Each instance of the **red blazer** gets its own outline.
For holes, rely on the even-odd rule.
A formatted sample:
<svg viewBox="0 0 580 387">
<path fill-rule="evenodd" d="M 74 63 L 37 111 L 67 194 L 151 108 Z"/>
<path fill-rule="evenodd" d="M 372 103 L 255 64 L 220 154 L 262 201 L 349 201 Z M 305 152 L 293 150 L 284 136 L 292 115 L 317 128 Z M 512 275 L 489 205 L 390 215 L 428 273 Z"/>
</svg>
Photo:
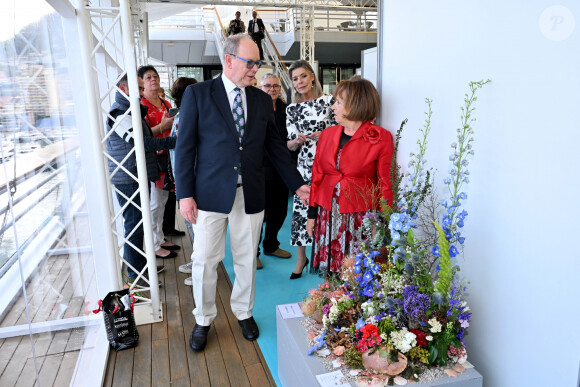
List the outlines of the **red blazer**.
<svg viewBox="0 0 580 387">
<path fill-rule="evenodd" d="M 391 205 L 393 197 L 390 181 L 390 172 L 393 153 L 393 142 L 391 133 L 383 128 L 368 122 L 362 124 L 353 136 L 343 147 L 340 160 L 339 170 L 335 169 L 340 138 L 344 128 L 339 125 L 327 128 L 322 132 L 318 141 L 313 167 L 310 201 L 311 206 L 319 205 L 330 211 L 334 187 L 340 182 L 340 192 L 338 200 L 340 213 L 360 212 L 379 208 L 379 198 L 385 198 Z"/>
</svg>

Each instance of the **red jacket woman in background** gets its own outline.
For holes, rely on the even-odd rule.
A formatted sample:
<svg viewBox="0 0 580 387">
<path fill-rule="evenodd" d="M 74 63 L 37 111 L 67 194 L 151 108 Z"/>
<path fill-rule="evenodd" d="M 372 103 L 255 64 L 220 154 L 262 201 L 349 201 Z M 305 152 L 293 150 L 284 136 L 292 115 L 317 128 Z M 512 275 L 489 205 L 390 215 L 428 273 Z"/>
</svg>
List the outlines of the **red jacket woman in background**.
<svg viewBox="0 0 580 387">
<path fill-rule="evenodd" d="M 355 75 L 351 80 L 340 81 L 334 92 L 335 102 L 332 107 L 338 125 L 325 129 L 320 136 L 313 166 L 309 216 L 306 228 L 310 236 L 314 235 L 314 248 L 313 267 L 332 272 L 340 271 L 344 257 L 354 252 L 357 243 L 362 237 L 362 218 L 369 210 L 378 209 L 381 197 L 392 203 L 392 191 L 390 181 L 390 172 L 393 153 L 392 133 L 370 122 L 378 115 L 380 104 L 378 94 L 372 83 Z"/>
</svg>

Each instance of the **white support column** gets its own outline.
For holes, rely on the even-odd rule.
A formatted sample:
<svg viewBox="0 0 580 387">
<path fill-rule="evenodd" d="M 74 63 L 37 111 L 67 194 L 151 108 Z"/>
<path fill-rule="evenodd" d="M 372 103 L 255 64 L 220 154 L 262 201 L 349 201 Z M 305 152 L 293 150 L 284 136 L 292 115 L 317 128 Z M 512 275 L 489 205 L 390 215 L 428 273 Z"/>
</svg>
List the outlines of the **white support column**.
<svg viewBox="0 0 580 387">
<path fill-rule="evenodd" d="M 86 98 L 90 130 L 90 146 L 94 155 L 95 165 L 96 181 L 104 199 L 101 208 L 108 208 L 101 225 L 108 252 L 102 259 L 109 258 L 108 266 L 111 266 L 112 286 L 104 289 L 104 293 L 124 287 L 120 262 L 127 263 L 118 251 L 117 240 L 123 245 L 130 243 L 124 236 L 123 230 L 117 232 L 115 225 L 116 219 L 122 219 L 122 208 L 114 209 L 113 204 L 114 186 L 110 184 L 110 177 L 107 172 L 109 159 L 106 147 L 107 137 L 113 134 L 106 130 L 107 113 L 118 89 L 116 85 L 123 74 L 127 73 L 130 96 L 130 109 L 133 129 L 134 145 L 133 151 L 137 166 L 137 179 L 144 236 L 144 246 L 134 246 L 142 252 L 147 261 L 147 277 L 151 285 L 149 290 L 132 289 L 140 303 L 135 306 L 135 315 L 137 324 L 153 323 L 162 320 L 162 309 L 160 303 L 156 260 L 153 241 L 151 213 L 149 203 L 149 182 L 147 176 L 136 69 L 135 44 L 134 33 L 131 23 L 131 12 L 129 0 L 120 0 L 119 7 L 110 6 L 109 0 L 91 1 L 84 0 L 77 10 L 80 35 L 81 54 L 85 71 Z M 145 276 L 145 269 L 138 276 Z M 145 297 L 150 293 L 150 298 Z"/>
<path fill-rule="evenodd" d="M 159 295 L 158 279 L 156 265 L 156 259 L 152 231 L 152 223 L 150 207 L 149 188 L 144 150 L 143 134 L 140 110 L 139 93 L 131 92 L 130 97 L 131 111 L 137 113 L 132 115 L 133 131 L 139 183 L 144 233 L 144 246 L 146 254 L 151 290 L 151 318 L 155 321 L 160 321 L 162 317 Z M 125 55 L 125 70 L 127 71 L 129 87 L 130 90 L 138 90 L 138 83 L 136 71 L 132 70 L 137 68 L 135 57 L 135 48 L 131 26 L 129 0 L 120 0 L 120 7 L 123 47 L 123 51 Z"/>
<path fill-rule="evenodd" d="M 103 210 L 112 208 L 110 193 L 107 189 L 106 163 L 103 162 L 102 153 L 100 146 L 103 132 L 102 120 L 99 114 L 98 106 L 100 105 L 96 93 L 96 79 L 92 70 L 91 49 L 92 36 L 90 19 L 84 6 L 80 6 L 77 10 L 77 18 L 80 54 L 86 91 L 85 97 L 86 118 L 85 122 L 90 130 L 85 133 L 81 132 L 81 148 L 90 152 L 93 166 L 94 166 L 92 179 L 87 179 L 87 198 L 90 198 L 90 191 L 95 190 L 102 193 L 94 196 L 93 200 L 99 201 L 97 207 Z M 118 251 L 113 240 L 113 235 L 109 232 L 103 232 L 99 234 L 100 247 L 107 258 L 118 261 Z M 122 282 L 119 270 L 109 270 L 101 273 L 110 276 L 106 281 L 99 277 L 99 284 L 104 282 L 105 285 L 121 286 Z M 102 216 L 98 219 L 101 228 L 109 223 L 107 216 Z M 116 267 L 116 262 L 109 262 L 103 265 L 112 269 Z M 105 288 L 100 290 L 102 299 L 109 290 Z"/>
<path fill-rule="evenodd" d="M 301 10 L 300 31 L 300 39 L 301 59 L 305 60 L 313 66 L 315 61 L 314 52 L 314 21 L 315 23 L 314 14 L 314 6 L 309 6 L 304 5 Z"/>
</svg>

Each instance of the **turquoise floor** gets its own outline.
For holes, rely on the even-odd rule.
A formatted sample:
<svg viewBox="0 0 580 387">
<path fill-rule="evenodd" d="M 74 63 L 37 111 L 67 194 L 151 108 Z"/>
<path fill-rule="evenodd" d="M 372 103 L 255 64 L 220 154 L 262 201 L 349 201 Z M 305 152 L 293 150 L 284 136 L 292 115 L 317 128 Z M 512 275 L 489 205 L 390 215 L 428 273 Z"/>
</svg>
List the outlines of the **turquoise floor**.
<svg viewBox="0 0 580 387">
<path fill-rule="evenodd" d="M 260 259 L 265 267 L 257 272 L 255 305 L 253 315 L 260 329 L 260 334 L 258 342 L 265 359 L 277 385 L 281 385 L 278 376 L 276 326 L 276 305 L 301 301 L 309 289 L 321 283 L 321 278 L 316 275 L 306 274 L 306 269 L 301 279 L 289 280 L 291 273 L 295 267 L 297 256 L 297 248 L 290 245 L 290 236 L 292 205 L 290 200 L 288 214 L 284 224 L 278 235 L 278 239 L 282 245 L 279 247 L 290 252 L 294 255 L 288 259 L 283 259 L 261 255 Z M 223 263 L 233 283 L 235 278 L 228 236 L 226 244 L 226 255 Z M 310 248 L 307 248 L 307 256 L 310 256 Z"/>
</svg>

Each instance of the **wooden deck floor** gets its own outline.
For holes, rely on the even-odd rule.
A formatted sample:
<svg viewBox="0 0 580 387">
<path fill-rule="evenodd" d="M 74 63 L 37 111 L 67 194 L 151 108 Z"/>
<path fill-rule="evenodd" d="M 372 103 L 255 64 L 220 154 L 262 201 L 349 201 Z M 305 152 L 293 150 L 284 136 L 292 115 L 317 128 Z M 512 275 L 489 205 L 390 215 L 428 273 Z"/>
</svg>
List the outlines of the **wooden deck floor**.
<svg viewBox="0 0 580 387">
<path fill-rule="evenodd" d="M 80 350 L 84 342 L 85 328 L 76 328 L 67 330 L 0 339 L 0 386 L 36 386 L 35 358 L 42 386 L 68 386 L 72 377 Z M 43 322 L 69 317 L 76 317 L 87 313 L 85 309 L 85 298 L 74 294 L 86 294 L 79 291 L 94 284 L 88 283 L 79 283 L 78 276 L 71 275 L 72 261 L 70 256 L 60 255 L 47 258 L 41 265 L 26 287 L 26 291 L 31 322 Z M 27 324 L 24 296 L 20 296 L 3 319 L 0 326 L 9 327 Z M 91 260 L 90 254 L 84 254 L 83 260 Z M 93 267 L 92 263 L 85 266 L 89 270 Z M 88 275 L 93 278 L 92 271 Z"/>
<path fill-rule="evenodd" d="M 218 314 L 209 332 L 207 348 L 201 353 L 193 352 L 189 347 L 189 337 L 194 325 L 194 319 L 192 312 L 194 306 L 192 288 L 183 284 L 188 275 L 178 272 L 178 266 L 189 261 L 192 251 L 191 238 L 187 235 L 181 238 L 172 238 L 171 241 L 182 246 L 177 258 L 157 262 L 165 264 L 166 271 L 158 277 L 164 284 L 160 291 L 163 304 L 164 322 L 137 326 L 140 336 L 139 345 L 135 348 L 118 352 L 110 351 L 104 385 L 117 387 L 126 386 L 224 386 L 276 386 L 257 342 L 250 342 L 244 339 L 237 321 L 230 308 L 230 300 L 232 285 L 222 263 L 218 269 L 218 286 L 216 298 Z M 186 230 L 182 220 L 179 229 Z"/>
</svg>

